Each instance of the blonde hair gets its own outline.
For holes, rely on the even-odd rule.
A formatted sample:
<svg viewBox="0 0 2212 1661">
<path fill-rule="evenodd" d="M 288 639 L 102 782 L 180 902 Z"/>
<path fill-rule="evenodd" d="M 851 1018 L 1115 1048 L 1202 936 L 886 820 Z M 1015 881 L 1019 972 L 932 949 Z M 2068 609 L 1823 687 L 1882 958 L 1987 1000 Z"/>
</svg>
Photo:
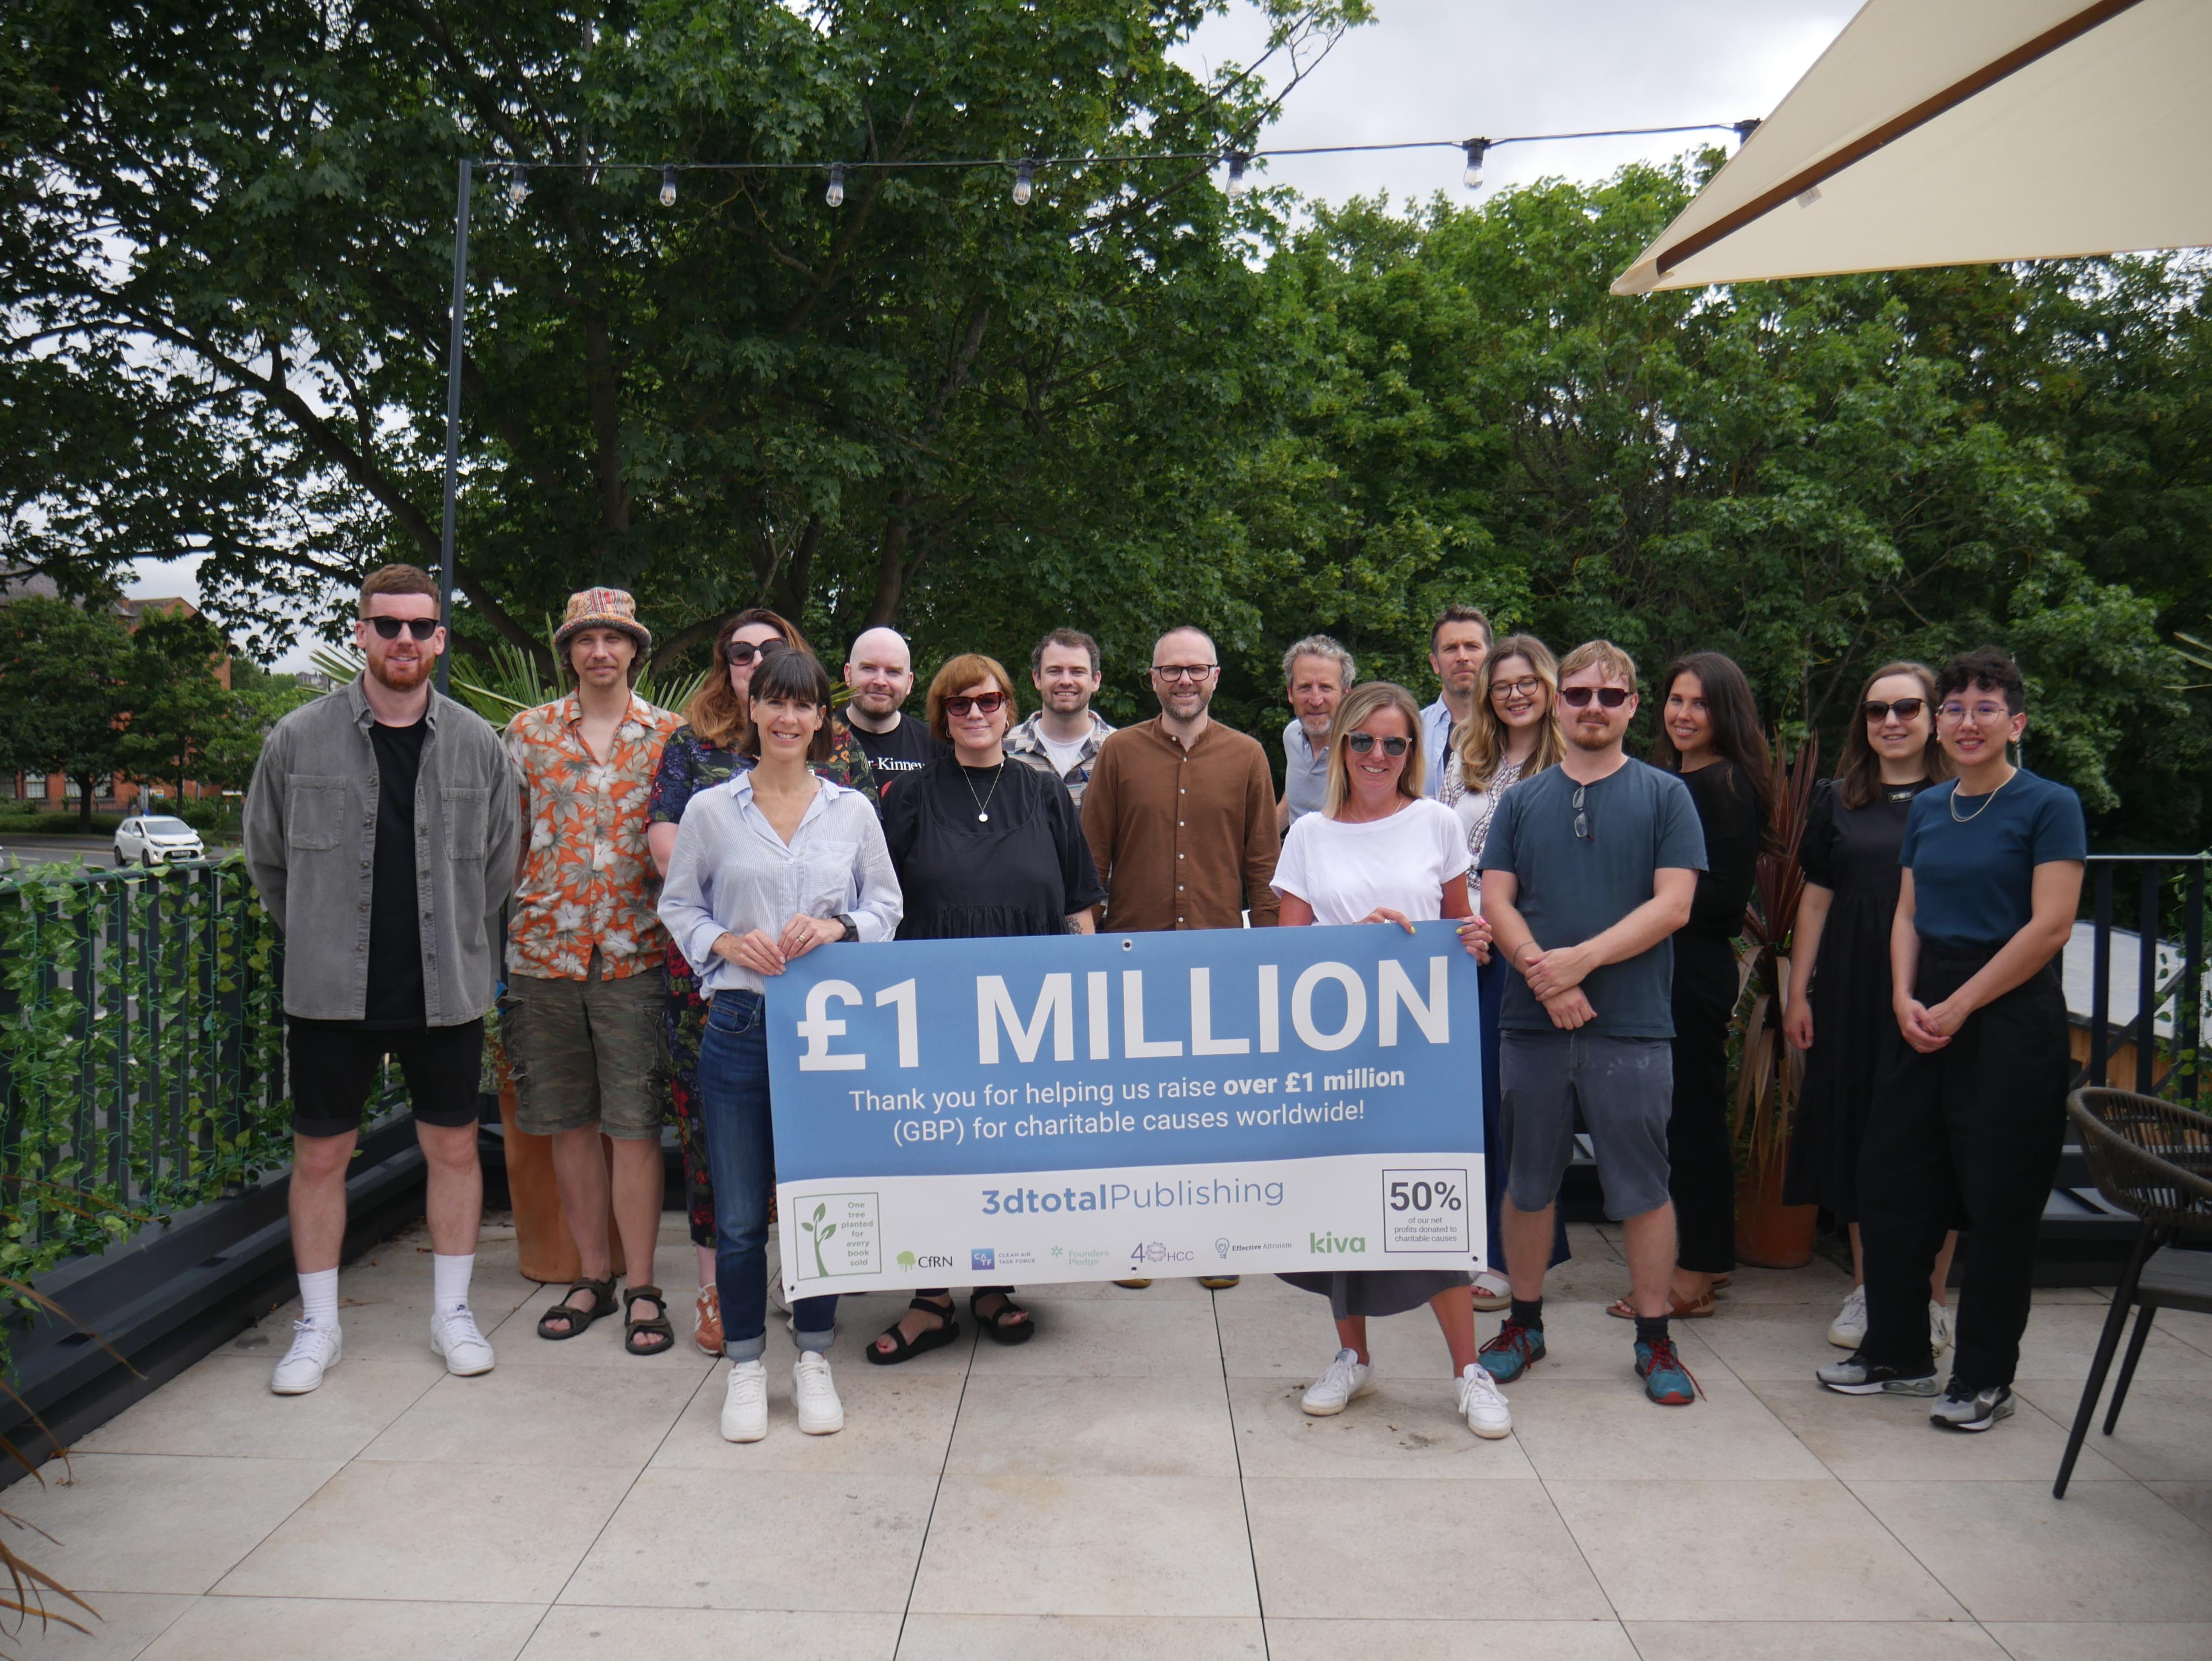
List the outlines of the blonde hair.
<svg viewBox="0 0 2212 1661">
<path fill-rule="evenodd" d="M 1005 715 L 1008 729 L 1017 724 L 1020 713 L 1018 698 L 1008 672 L 997 660 L 984 654 L 972 653 L 957 655 L 947 660 L 934 674 L 926 697 L 927 720 L 931 733 L 943 743 L 952 743 L 945 704 L 947 698 L 960 694 L 963 689 L 984 679 L 994 683 L 1006 697 Z"/>
<path fill-rule="evenodd" d="M 1420 739 L 1419 704 L 1405 687 L 1393 683 L 1372 680 L 1355 687 L 1345 696 L 1335 714 L 1327 739 L 1330 761 L 1323 812 L 1334 819 L 1350 796 L 1346 738 L 1374 715 L 1388 708 L 1399 709 L 1406 718 L 1409 743 L 1405 765 L 1397 780 L 1398 794 L 1416 800 L 1423 794 L 1424 770 Z"/>
<path fill-rule="evenodd" d="M 1637 666 L 1632 656 L 1613 642 L 1601 639 L 1588 642 L 1575 648 L 1559 666 L 1558 677 L 1561 682 L 1594 666 L 1602 669 L 1607 678 L 1624 682 L 1627 691 L 1632 694 L 1638 691 Z"/>
<path fill-rule="evenodd" d="M 1453 746 L 1460 759 L 1462 782 L 1469 792 L 1488 790 L 1504 757 L 1508 729 L 1498 715 L 1490 695 L 1498 666 L 1516 658 L 1527 661 L 1545 688 L 1546 710 L 1536 744 L 1520 776 L 1526 779 L 1560 762 L 1566 748 L 1559 722 L 1559 668 L 1551 651 L 1532 635 L 1516 634 L 1500 639 L 1486 659 L 1474 687 L 1472 715 L 1453 734 Z"/>
</svg>

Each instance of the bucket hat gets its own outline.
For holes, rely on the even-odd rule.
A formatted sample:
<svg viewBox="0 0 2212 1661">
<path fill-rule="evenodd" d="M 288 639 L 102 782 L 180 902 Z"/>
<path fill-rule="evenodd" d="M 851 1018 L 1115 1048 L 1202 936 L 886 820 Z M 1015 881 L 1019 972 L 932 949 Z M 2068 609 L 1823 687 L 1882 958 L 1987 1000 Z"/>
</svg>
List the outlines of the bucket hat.
<svg viewBox="0 0 2212 1661">
<path fill-rule="evenodd" d="M 628 634 L 635 641 L 641 656 L 652 651 L 652 636 L 637 620 L 635 599 L 629 592 L 616 587 L 592 587 L 570 595 L 562 621 L 553 639 L 556 654 L 562 654 L 571 637 L 586 628 L 612 627 Z"/>
</svg>

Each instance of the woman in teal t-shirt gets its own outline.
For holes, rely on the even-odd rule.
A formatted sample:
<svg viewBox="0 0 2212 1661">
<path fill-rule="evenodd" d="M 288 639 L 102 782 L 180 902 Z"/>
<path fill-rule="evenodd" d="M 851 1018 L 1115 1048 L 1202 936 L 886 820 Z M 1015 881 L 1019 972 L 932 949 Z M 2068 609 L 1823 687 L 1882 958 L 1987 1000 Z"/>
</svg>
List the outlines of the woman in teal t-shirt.
<svg viewBox="0 0 2212 1661">
<path fill-rule="evenodd" d="M 1899 859 L 1905 871 L 1891 940 L 1896 1025 L 1862 1147 L 1859 1181 L 1869 1327 L 1857 1352 L 1817 1372 L 1826 1387 L 1849 1394 L 1939 1395 L 1924 1308 L 1928 1276 L 1948 1229 L 1963 1220 L 1962 1283 L 1951 1379 L 1929 1414 L 1937 1427 L 1982 1431 L 2014 1412 L 2011 1385 L 2028 1312 L 2035 1238 L 2060 1155 L 2070 1063 L 2066 1013 L 2057 964 L 2075 916 L 2087 853 L 2083 815 L 2075 792 L 2010 764 L 2007 751 L 2027 727 L 2022 678 L 2008 655 L 1986 648 L 1952 660 L 1937 679 L 1937 736 L 1957 776 L 1912 800 Z"/>
</svg>

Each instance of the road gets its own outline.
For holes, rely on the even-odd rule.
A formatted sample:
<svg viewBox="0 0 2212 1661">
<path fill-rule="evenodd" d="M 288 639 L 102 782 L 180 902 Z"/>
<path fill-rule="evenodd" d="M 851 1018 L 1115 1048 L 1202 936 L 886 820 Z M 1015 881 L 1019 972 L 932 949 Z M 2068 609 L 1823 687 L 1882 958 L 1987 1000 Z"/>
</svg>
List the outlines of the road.
<svg viewBox="0 0 2212 1661">
<path fill-rule="evenodd" d="M 98 867 L 111 867 L 114 863 L 112 836 L 83 837 L 45 835 L 11 835 L 0 830 L 0 849 L 11 859 L 24 865 L 82 862 Z M 210 856 L 215 859 L 236 851 L 235 846 L 213 842 L 207 846 Z"/>
</svg>

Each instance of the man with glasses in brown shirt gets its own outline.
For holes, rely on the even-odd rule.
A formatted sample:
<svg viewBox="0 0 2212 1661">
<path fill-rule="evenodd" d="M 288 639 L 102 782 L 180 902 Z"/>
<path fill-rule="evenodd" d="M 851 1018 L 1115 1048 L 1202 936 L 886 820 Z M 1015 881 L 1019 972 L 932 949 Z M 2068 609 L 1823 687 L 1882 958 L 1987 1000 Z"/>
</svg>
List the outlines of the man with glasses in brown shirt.
<svg viewBox="0 0 2212 1661">
<path fill-rule="evenodd" d="M 1248 906 L 1252 927 L 1276 925 L 1279 901 L 1269 885 L 1279 847 L 1272 778 L 1265 751 L 1255 739 L 1212 722 L 1207 713 L 1220 671 L 1213 642 L 1200 629 L 1182 626 L 1162 636 L 1153 648 L 1152 678 L 1161 714 L 1111 734 L 1098 753 L 1083 803 L 1084 830 L 1108 894 L 1103 928 L 1120 932 L 1240 927 Z M 1201 1276 L 1200 1284 L 1216 1288 L 1236 1285 L 1236 1276 Z M 1149 1280 L 1117 1281 L 1139 1287 Z"/>
</svg>

